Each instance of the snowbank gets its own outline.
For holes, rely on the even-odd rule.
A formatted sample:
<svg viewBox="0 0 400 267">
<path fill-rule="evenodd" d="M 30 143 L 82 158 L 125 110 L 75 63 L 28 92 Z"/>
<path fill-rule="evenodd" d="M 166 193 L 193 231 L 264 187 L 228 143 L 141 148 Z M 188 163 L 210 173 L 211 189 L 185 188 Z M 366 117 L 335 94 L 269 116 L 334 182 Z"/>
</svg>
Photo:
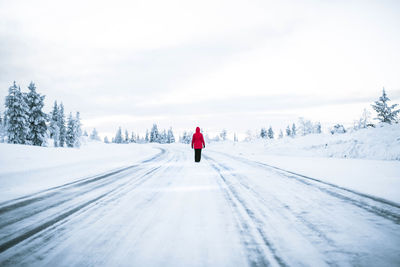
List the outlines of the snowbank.
<svg viewBox="0 0 400 267">
<path fill-rule="evenodd" d="M 51 187 L 66 183 L 71 181 L 114 169 L 134 164 L 159 152 L 159 150 L 151 146 L 134 144 L 126 144 L 122 145 L 114 144 L 106 144 L 94 141 L 95 142 L 88 142 L 79 149 L 71 148 L 64 148 L 42 147 L 8 144 L 0 143 L 0 202 Z"/>
<path fill-rule="evenodd" d="M 269 139 L 260 139 L 250 142 L 243 142 L 235 143 L 235 149 L 244 150 L 250 150 L 258 154 L 262 154 L 288 156 L 327 157 L 342 158 L 356 158 L 380 160 L 400 160 L 400 124 L 392 125 L 380 125 L 376 128 L 361 129 L 356 131 L 333 135 L 329 134 L 312 134 L 305 136 L 300 136 L 295 138 L 285 137 L 281 139 L 267 140 Z M 212 143 L 213 147 L 224 147 L 223 143 Z"/>
<path fill-rule="evenodd" d="M 317 134 L 294 138 L 284 138 L 280 140 L 258 140 L 251 142 L 241 142 L 237 143 L 229 142 L 212 143 L 207 147 L 211 150 L 226 153 L 260 162 L 343 187 L 391 201 L 400 203 L 400 125 L 388 125 L 383 127 L 364 129 L 349 133 L 332 135 L 328 134 Z"/>
</svg>

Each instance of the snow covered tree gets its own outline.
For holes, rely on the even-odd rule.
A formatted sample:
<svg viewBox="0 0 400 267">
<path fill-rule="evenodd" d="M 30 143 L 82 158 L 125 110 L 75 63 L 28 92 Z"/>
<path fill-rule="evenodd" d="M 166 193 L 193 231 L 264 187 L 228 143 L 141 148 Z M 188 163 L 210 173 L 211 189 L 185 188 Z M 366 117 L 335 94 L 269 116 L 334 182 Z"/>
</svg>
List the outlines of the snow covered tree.
<svg viewBox="0 0 400 267">
<path fill-rule="evenodd" d="M 55 133 L 55 129 L 58 129 L 59 132 L 58 121 L 58 117 L 59 119 L 58 112 L 59 112 L 58 109 L 57 101 L 55 101 L 54 104 L 52 112 L 50 114 L 50 125 L 49 129 L 50 133 L 50 137 L 53 138 L 53 136 Z M 57 142 L 58 144 L 58 139 Z"/>
<path fill-rule="evenodd" d="M 137 141 L 136 137 L 133 131 L 131 134 L 130 142 L 132 143 L 136 143 Z"/>
<path fill-rule="evenodd" d="M 299 120 L 299 129 L 302 136 L 304 136 L 313 133 L 313 125 L 311 121 L 309 120 L 307 120 L 302 117 L 300 117 Z"/>
<path fill-rule="evenodd" d="M 221 139 L 224 141 L 227 139 L 227 130 L 225 129 L 223 129 L 220 134 Z"/>
<path fill-rule="evenodd" d="M 6 134 L 7 132 L 8 143 L 19 144 L 25 144 L 27 135 L 29 131 L 28 122 L 28 116 L 29 108 L 25 101 L 25 98 L 19 87 L 17 87 L 14 80 L 14 84 L 9 88 L 9 93 L 6 97 L 5 105 L 6 109 L 5 114 L 5 118 L 7 121 Z"/>
<path fill-rule="evenodd" d="M 76 112 L 76 115 L 74 125 L 74 130 L 75 140 L 74 147 L 78 147 L 79 148 L 81 144 L 80 139 L 82 135 L 81 125 L 80 118 L 80 112 Z"/>
<path fill-rule="evenodd" d="M 236 132 L 234 134 L 234 142 L 238 142 L 238 138 Z"/>
<path fill-rule="evenodd" d="M 88 137 L 88 134 L 86 130 L 85 130 L 83 134 L 83 136 Z"/>
<path fill-rule="evenodd" d="M 261 138 L 263 139 L 267 138 L 267 130 L 265 128 L 261 128 L 260 135 Z"/>
<path fill-rule="evenodd" d="M 58 110 L 58 114 L 57 123 L 59 131 L 59 146 L 64 147 L 66 136 L 65 116 L 64 111 L 64 107 L 63 103 L 61 103 Z"/>
<path fill-rule="evenodd" d="M 288 125 L 286 129 L 286 136 L 289 136 L 289 138 L 292 134 L 290 126 Z"/>
<path fill-rule="evenodd" d="M 150 133 L 150 137 L 149 142 L 159 142 L 160 140 L 158 129 L 156 124 L 153 124 L 153 126 Z"/>
<path fill-rule="evenodd" d="M 297 135 L 297 129 L 295 123 L 293 123 L 292 126 L 291 132 L 291 136 L 294 137 Z"/>
<path fill-rule="evenodd" d="M 125 136 L 124 143 L 129 143 L 129 139 L 130 141 L 129 136 L 128 130 L 125 130 Z"/>
<path fill-rule="evenodd" d="M 314 130 L 313 132 L 317 134 L 321 134 L 322 133 L 321 124 L 320 122 L 316 122 L 314 125 Z"/>
<path fill-rule="evenodd" d="M 331 129 L 331 134 L 333 134 L 340 133 L 338 134 L 346 133 L 345 127 L 344 126 L 340 124 L 338 124 L 334 125 Z"/>
<path fill-rule="evenodd" d="M 93 140 L 97 141 L 101 141 L 100 136 L 99 138 L 98 133 L 96 129 L 97 128 L 94 128 L 90 136 L 90 139 Z"/>
<path fill-rule="evenodd" d="M 114 142 L 118 144 L 121 144 L 123 142 L 122 131 L 121 127 L 119 127 L 119 128 L 114 139 Z"/>
<path fill-rule="evenodd" d="M 283 137 L 283 132 L 281 129 L 278 137 L 280 139 L 284 138 Z"/>
<path fill-rule="evenodd" d="M 109 140 L 107 136 L 105 136 L 104 139 L 104 143 L 108 144 L 109 142 Z"/>
<path fill-rule="evenodd" d="M 269 139 L 274 139 L 274 133 L 272 127 L 270 126 L 268 130 L 268 133 L 267 134 Z"/>
<path fill-rule="evenodd" d="M 66 138 L 66 143 L 67 147 L 74 147 L 76 135 L 75 137 L 76 130 L 76 128 L 75 124 L 76 120 L 73 118 L 72 113 L 70 113 L 67 121 Z"/>
<path fill-rule="evenodd" d="M 1 112 L 0 114 L 0 143 L 3 143 L 4 142 L 5 132 L 5 121 L 1 116 Z"/>
<path fill-rule="evenodd" d="M 167 136 L 167 142 L 170 143 L 175 143 L 175 138 L 173 133 L 172 128 L 169 128 Z"/>
<path fill-rule="evenodd" d="M 41 146 L 45 144 L 46 138 L 46 134 L 47 130 L 46 121 L 47 116 L 42 110 L 44 104 L 44 100 L 45 96 L 41 96 L 36 90 L 35 84 L 32 81 L 28 87 L 29 91 L 26 95 L 26 103 L 28 107 L 28 130 L 27 143 L 37 146 Z"/>
<path fill-rule="evenodd" d="M 390 106 L 389 106 L 387 102 L 391 100 L 388 98 L 384 88 L 383 89 L 382 95 L 377 102 L 376 100 L 375 102 L 376 103 L 371 105 L 373 109 L 377 112 L 377 118 L 374 118 L 382 122 L 391 124 L 392 122 L 396 122 L 400 109 L 395 110 L 395 109 L 398 105 L 399 104 L 394 104 Z"/>
<path fill-rule="evenodd" d="M 145 143 L 148 143 L 149 141 L 149 132 L 147 128 L 146 130 L 145 139 Z"/>
</svg>

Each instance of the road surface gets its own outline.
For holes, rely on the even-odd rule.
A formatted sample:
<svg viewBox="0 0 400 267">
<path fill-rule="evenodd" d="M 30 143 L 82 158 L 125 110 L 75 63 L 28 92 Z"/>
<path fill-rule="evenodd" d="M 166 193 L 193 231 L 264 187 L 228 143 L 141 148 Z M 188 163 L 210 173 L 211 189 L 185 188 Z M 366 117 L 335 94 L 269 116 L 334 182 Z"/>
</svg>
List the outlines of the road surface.
<svg viewBox="0 0 400 267">
<path fill-rule="evenodd" d="M 0 203 L 0 266 L 400 266 L 400 205 L 391 203 L 258 162 L 214 151 L 205 150 L 200 164 L 193 163 L 193 151 L 176 146 L 160 146 L 159 153 L 148 159 L 131 166 L 79 180 L 20 198 Z"/>
</svg>

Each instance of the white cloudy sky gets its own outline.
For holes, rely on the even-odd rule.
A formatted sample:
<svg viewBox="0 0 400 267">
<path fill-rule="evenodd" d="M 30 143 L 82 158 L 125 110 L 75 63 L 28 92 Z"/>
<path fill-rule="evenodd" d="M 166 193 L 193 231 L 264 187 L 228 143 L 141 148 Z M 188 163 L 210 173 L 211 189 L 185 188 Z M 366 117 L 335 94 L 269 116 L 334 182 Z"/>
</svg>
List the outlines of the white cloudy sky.
<svg viewBox="0 0 400 267">
<path fill-rule="evenodd" d="M 266 1 L 236 0 L 220 1 L 213 0 L 193 1 L 88 1 L 0 0 L 0 96 L 4 98 L 13 79 L 25 89 L 31 80 L 35 81 L 39 91 L 46 95 L 46 110 L 50 110 L 53 100 L 62 101 L 68 111 L 80 110 L 85 128 L 96 127 L 102 134 L 113 134 L 118 126 L 141 133 L 155 121 L 162 127 L 173 126 L 178 132 L 198 125 L 212 133 L 226 127 L 230 131 L 243 132 L 265 126 L 283 127 L 301 116 L 314 120 L 320 120 L 326 127 L 336 122 L 351 123 L 380 94 L 383 85 L 394 102 L 400 102 L 400 1 Z"/>
</svg>

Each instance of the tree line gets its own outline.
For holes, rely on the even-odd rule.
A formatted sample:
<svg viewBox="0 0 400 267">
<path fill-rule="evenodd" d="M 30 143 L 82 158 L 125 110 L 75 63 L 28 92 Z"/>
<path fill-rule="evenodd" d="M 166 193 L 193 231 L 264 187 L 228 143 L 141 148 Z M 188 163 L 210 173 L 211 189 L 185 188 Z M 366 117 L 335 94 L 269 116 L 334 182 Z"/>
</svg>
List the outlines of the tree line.
<svg viewBox="0 0 400 267">
<path fill-rule="evenodd" d="M 39 146 L 46 146 L 49 136 L 53 141 L 55 147 L 61 146 L 74 147 L 80 147 L 80 142 L 81 130 L 80 115 L 78 111 L 74 117 L 71 112 L 65 121 L 64 108 L 62 103 L 58 106 L 56 101 L 50 114 L 43 113 L 44 102 L 45 96 L 37 92 L 35 84 L 31 82 L 28 87 L 28 92 L 23 92 L 20 87 L 14 81 L 12 86 L 9 87 L 8 95 L 6 96 L 4 117 L 2 118 L 0 113 L 0 142 L 5 142 L 13 144 L 21 144 Z"/>
</svg>

